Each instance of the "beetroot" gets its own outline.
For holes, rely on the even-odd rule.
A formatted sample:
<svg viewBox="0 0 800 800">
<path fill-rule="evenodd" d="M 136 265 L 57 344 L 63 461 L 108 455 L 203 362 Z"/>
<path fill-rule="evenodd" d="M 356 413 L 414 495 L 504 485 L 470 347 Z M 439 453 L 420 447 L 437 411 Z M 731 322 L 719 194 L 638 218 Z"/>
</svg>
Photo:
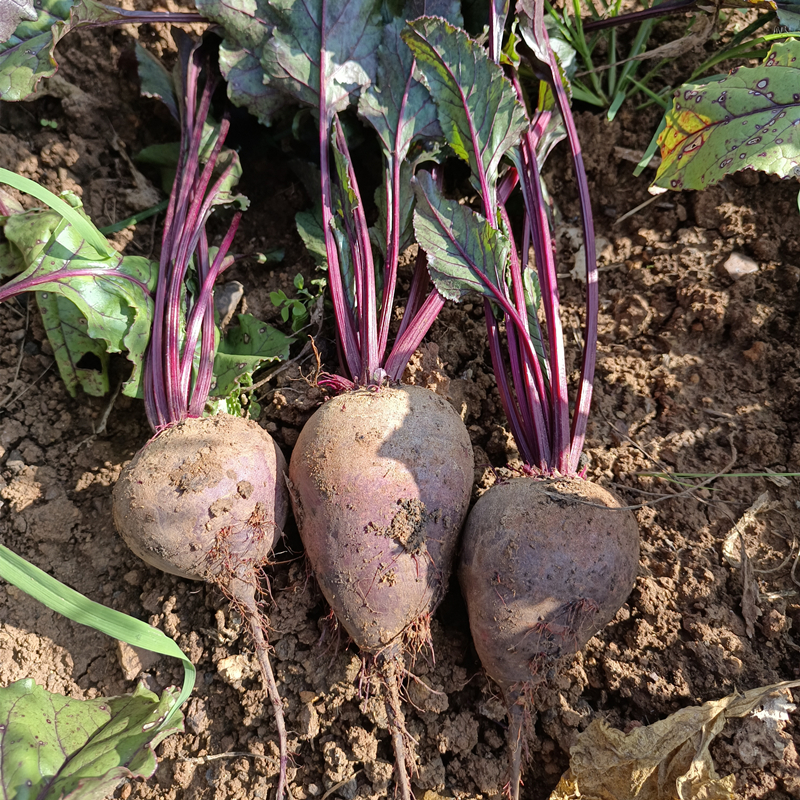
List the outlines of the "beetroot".
<svg viewBox="0 0 800 800">
<path fill-rule="evenodd" d="M 267 432 L 254 422 L 226 414 L 202 419 L 187 419 L 163 431 L 147 444 L 124 469 L 113 490 L 114 523 L 127 544 L 143 560 L 160 570 L 195 580 L 220 580 L 235 566 L 243 574 L 266 562 L 282 533 L 288 513 L 288 498 L 284 484 L 285 459 Z"/>
<path fill-rule="evenodd" d="M 307 555 L 323 593 L 341 623 L 363 652 L 376 657 L 388 690 L 387 708 L 397 761 L 396 773 L 402 797 L 409 797 L 403 717 L 399 702 L 399 682 L 404 672 L 403 655 L 410 636 L 428 629 L 428 620 L 446 590 L 458 537 L 469 502 L 473 478 L 473 456 L 469 436 L 460 417 L 446 401 L 426 389 L 413 386 L 383 387 L 351 391 L 327 401 L 306 424 L 295 446 L 290 463 L 291 495 L 295 514 Z"/>
<path fill-rule="evenodd" d="M 458 576 L 467 605 L 473 642 L 486 672 L 501 688 L 511 716 L 512 767 L 511 790 L 519 786 L 521 749 L 512 743 L 520 741 L 526 691 L 544 679 L 551 665 L 560 657 L 573 654 L 612 619 L 629 594 L 637 574 L 639 555 L 639 530 L 631 510 L 621 509 L 618 501 L 609 491 L 580 478 L 544 480 L 521 477 L 494 486 L 476 502 L 465 527 Z"/>
<path fill-rule="evenodd" d="M 582 479 L 535 480 L 525 476 L 495 486 L 478 500 L 466 523 L 458 575 L 468 607 L 471 629 L 476 649 L 486 671 L 505 692 L 522 683 L 541 680 L 550 661 L 581 649 L 591 636 L 611 620 L 630 593 L 638 569 L 639 535 L 635 518 L 609 491 Z"/>
<path fill-rule="evenodd" d="M 556 659 L 579 649 L 621 606 L 632 587 L 638 565 L 639 543 L 635 518 L 609 493 L 584 481 L 580 463 L 593 387 L 599 306 L 594 237 L 586 174 L 561 70 L 547 35 L 543 0 L 518 3 L 515 50 L 540 79 L 537 103 L 529 105 L 516 66 L 501 58 L 507 8 L 495 3 L 490 10 L 489 52 L 463 32 L 432 16 L 412 21 L 404 36 L 438 105 L 441 124 L 449 143 L 470 165 L 470 182 L 478 194 L 482 214 L 444 196 L 434 180 L 418 173 L 415 225 L 418 241 L 428 254 L 431 277 L 439 289 L 455 300 L 476 289 L 483 293 L 488 342 L 499 397 L 523 462 L 524 477 L 495 485 L 477 502 L 466 525 L 459 575 L 478 655 L 487 672 L 499 684 L 510 713 L 511 800 L 519 798 L 523 706 Z M 586 307 L 582 362 L 573 403 L 569 397 L 552 220 L 539 169 L 562 126 L 570 145 L 586 251 Z M 524 213 L 514 218 L 510 198 L 519 185 Z M 497 164 L 505 154 L 509 163 L 499 172 Z"/>
<path fill-rule="evenodd" d="M 283 710 L 269 659 L 265 631 L 268 624 L 257 603 L 263 567 L 282 533 L 289 505 L 285 479 L 286 461 L 267 432 L 251 421 L 225 414 L 202 419 L 213 377 L 212 372 L 218 331 L 214 319 L 213 284 L 232 259 L 226 256 L 242 213 L 238 211 L 215 255 L 211 250 L 204 227 L 214 204 L 224 202 L 235 161 L 231 156 L 211 184 L 229 124 L 224 117 L 217 132 L 206 120 L 219 75 L 207 74 L 199 91 L 201 67 L 210 65 L 207 54 L 177 32 L 185 94 L 180 98 L 182 129 L 180 160 L 166 215 L 154 309 L 154 319 L 145 362 L 144 396 L 148 419 L 156 434 L 139 452 L 123 472 L 113 492 L 113 515 L 118 530 L 133 551 L 149 564 L 182 577 L 215 583 L 238 608 L 248 625 L 275 716 L 280 754 L 277 800 L 285 797 L 288 749 Z M 205 127 L 210 131 L 208 162 L 201 167 L 200 156 Z"/>
</svg>

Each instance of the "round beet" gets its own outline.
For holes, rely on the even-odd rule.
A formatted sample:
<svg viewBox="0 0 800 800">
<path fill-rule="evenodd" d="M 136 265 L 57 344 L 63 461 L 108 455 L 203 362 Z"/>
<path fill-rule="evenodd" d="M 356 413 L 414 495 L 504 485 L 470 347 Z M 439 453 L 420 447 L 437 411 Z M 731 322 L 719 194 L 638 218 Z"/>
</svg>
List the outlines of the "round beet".
<svg viewBox="0 0 800 800">
<path fill-rule="evenodd" d="M 257 600 L 262 569 L 282 533 L 290 505 L 285 481 L 286 461 L 270 435 L 254 422 L 226 414 L 205 418 L 189 418 L 163 429 L 141 449 L 123 471 L 113 490 L 113 518 L 118 531 L 131 549 L 148 564 L 181 577 L 215 583 L 238 608 L 248 625 L 275 717 L 280 755 L 277 800 L 284 798 L 288 763 L 288 747 L 282 704 L 269 659 L 265 630 L 268 623 Z"/>
<path fill-rule="evenodd" d="M 615 616 L 633 587 L 639 563 L 639 531 L 635 518 L 609 491 L 582 479 L 537 479 L 523 477 L 493 486 L 475 504 L 465 526 L 458 576 L 467 607 L 473 640 L 484 670 L 501 687 L 511 718 L 509 740 L 512 757 L 511 797 L 519 797 L 522 707 L 528 688 L 544 679 L 550 663 L 579 649 Z"/>
<path fill-rule="evenodd" d="M 349 635 L 365 653 L 376 656 L 387 687 L 387 706 L 397 761 L 397 778 L 402 798 L 410 796 L 403 741 L 404 729 L 398 694 L 405 637 L 410 631 L 427 630 L 426 622 L 445 593 L 457 542 L 470 499 L 474 466 L 470 438 L 462 420 L 446 400 L 416 385 L 353 390 L 327 401 L 304 426 L 290 460 L 291 499 L 306 553 L 325 597 Z"/>
<path fill-rule="evenodd" d="M 224 414 L 201 419 L 187 419 L 162 431 L 140 450 L 120 475 L 113 492 L 113 511 L 115 526 L 131 549 L 147 563 L 169 573 L 196 580 L 213 580 L 242 565 L 258 566 L 266 562 L 281 534 L 288 514 L 289 503 L 284 478 L 286 460 L 268 433 L 252 421 Z"/>
<path fill-rule="evenodd" d="M 516 684 L 542 680 L 542 668 L 551 660 L 575 652 L 611 620 L 630 594 L 639 565 L 639 532 L 635 518 L 609 491 L 582 479 L 539 480 L 522 477 L 495 486 L 478 500 L 466 523 L 458 575 L 467 604 L 473 640 L 485 670 L 505 692 Z"/>
</svg>

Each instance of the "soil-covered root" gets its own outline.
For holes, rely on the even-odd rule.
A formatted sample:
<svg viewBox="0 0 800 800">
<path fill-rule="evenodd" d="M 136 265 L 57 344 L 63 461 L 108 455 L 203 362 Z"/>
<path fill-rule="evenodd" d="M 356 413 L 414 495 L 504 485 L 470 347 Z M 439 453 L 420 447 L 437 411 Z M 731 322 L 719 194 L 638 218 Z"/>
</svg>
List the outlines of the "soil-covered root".
<svg viewBox="0 0 800 800">
<path fill-rule="evenodd" d="M 639 530 L 634 516 L 609 491 L 581 479 L 537 480 L 524 476 L 495 486 L 480 498 L 472 510 L 465 526 L 458 576 L 467 606 L 473 642 L 485 671 L 501 687 L 510 714 L 509 745 L 512 765 L 511 798 L 518 799 L 522 704 L 530 687 L 543 680 L 551 663 L 563 656 L 573 654 L 613 618 L 632 590 L 639 563 Z"/>
<path fill-rule="evenodd" d="M 415 385 L 356 390 L 328 400 L 309 420 L 295 445 L 290 464 L 291 497 L 301 537 L 321 590 L 340 622 L 363 653 L 377 656 L 391 652 L 402 658 L 404 637 L 430 615 L 444 595 L 452 568 L 458 536 L 468 508 L 475 467 L 469 435 L 460 417 L 444 399 Z M 387 707 L 395 748 L 403 744 L 403 731 L 399 699 L 388 694 Z M 411 797 L 404 753 L 396 752 L 398 790 L 404 800 Z M 388 687 L 394 682 L 384 675 Z"/>
<path fill-rule="evenodd" d="M 169 573 L 195 580 L 207 580 L 234 570 L 242 563 L 257 565 L 265 563 L 283 532 L 289 506 L 284 480 L 287 462 L 268 433 L 254 422 L 224 414 L 201 419 L 188 419 L 164 430 L 148 442 L 125 468 L 115 486 L 113 494 L 113 515 L 117 530 L 132 550 L 147 563 Z"/>
<path fill-rule="evenodd" d="M 217 584 L 246 620 L 274 712 L 279 741 L 280 761 L 277 800 L 285 797 L 288 750 L 282 703 L 270 664 L 265 633 L 269 623 L 258 606 L 259 581 L 264 577 L 262 569 L 282 534 L 290 505 L 285 483 L 286 461 L 269 434 L 254 422 L 224 414 L 202 419 L 189 419 L 163 430 L 141 449 L 123 471 L 113 491 L 113 516 L 118 531 L 132 550 L 147 563 L 162 570 L 188 579 L 203 580 Z"/>
</svg>

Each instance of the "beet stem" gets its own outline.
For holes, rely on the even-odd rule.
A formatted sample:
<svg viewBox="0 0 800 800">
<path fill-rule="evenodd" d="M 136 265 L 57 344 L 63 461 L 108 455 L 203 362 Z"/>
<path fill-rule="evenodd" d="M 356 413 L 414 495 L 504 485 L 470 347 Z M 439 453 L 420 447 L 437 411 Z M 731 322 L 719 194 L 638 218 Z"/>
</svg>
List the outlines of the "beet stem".
<svg viewBox="0 0 800 800">
<path fill-rule="evenodd" d="M 232 577 L 227 587 L 227 591 L 232 600 L 237 604 L 249 623 L 255 650 L 262 673 L 262 679 L 267 690 L 272 705 L 277 730 L 279 747 L 279 772 L 276 796 L 276 800 L 283 800 L 285 796 L 288 764 L 288 744 L 281 698 L 278 691 L 268 654 L 268 645 L 263 632 L 263 616 L 259 610 L 255 595 L 255 581 Z"/>
<path fill-rule="evenodd" d="M 385 682 L 386 696 L 385 706 L 395 755 L 395 777 L 400 800 L 413 800 L 410 784 L 408 768 L 408 758 L 406 754 L 405 739 L 407 735 L 404 716 L 401 706 L 399 692 L 400 674 L 398 670 L 398 662 L 401 657 L 398 650 L 394 649 L 388 654 L 382 654 L 378 657 L 381 674 Z"/>
</svg>

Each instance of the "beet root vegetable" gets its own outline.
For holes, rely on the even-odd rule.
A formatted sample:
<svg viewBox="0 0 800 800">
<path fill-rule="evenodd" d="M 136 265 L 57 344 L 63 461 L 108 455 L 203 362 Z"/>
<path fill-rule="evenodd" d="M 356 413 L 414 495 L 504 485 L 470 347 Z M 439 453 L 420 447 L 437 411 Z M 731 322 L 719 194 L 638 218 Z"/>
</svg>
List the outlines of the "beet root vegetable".
<svg viewBox="0 0 800 800">
<path fill-rule="evenodd" d="M 288 744 L 281 701 L 269 660 L 265 633 L 268 623 L 259 607 L 261 569 L 282 533 L 289 509 L 285 460 L 270 436 L 254 422 L 225 414 L 202 419 L 212 382 L 218 331 L 214 318 L 213 286 L 217 278 L 234 260 L 227 255 L 242 213 L 238 211 L 217 250 L 211 250 L 204 226 L 215 204 L 229 202 L 229 183 L 237 161 L 229 154 L 224 165 L 219 161 L 229 122 L 224 116 L 217 130 L 206 122 L 214 91 L 221 77 L 210 69 L 211 60 L 202 43 L 195 45 L 177 32 L 183 89 L 180 99 L 182 131 L 179 165 L 168 205 L 159 266 L 151 334 L 145 359 L 144 396 L 148 420 L 156 434 L 139 452 L 123 472 L 113 491 L 113 515 L 118 530 L 133 551 L 149 564 L 182 577 L 210 582 L 219 586 L 247 622 L 275 718 L 280 756 L 276 798 L 282 800 L 287 792 Z M 206 165 L 199 163 L 205 129 L 212 131 Z M 206 66 L 205 81 L 199 76 Z"/>
<path fill-rule="evenodd" d="M 387 688 L 387 710 L 395 747 L 397 779 L 402 798 L 411 796 L 398 685 L 404 671 L 402 659 L 408 637 L 426 625 L 447 586 L 459 533 L 469 504 L 474 465 L 470 439 L 462 420 L 444 399 L 416 385 L 355 390 L 328 400 L 306 423 L 295 446 L 290 463 L 291 499 L 306 553 L 324 595 L 343 627 L 364 653 L 376 656 Z"/>
<path fill-rule="evenodd" d="M 544 0 L 518 4 L 519 54 L 541 78 L 539 100 L 530 104 L 516 68 L 500 63 L 508 7 L 491 6 L 487 54 L 464 32 L 432 17 L 410 21 L 403 34 L 439 110 L 441 126 L 450 145 L 469 161 L 471 183 L 480 196 L 482 215 L 444 196 L 437 184 L 422 171 L 416 178 L 415 230 L 419 244 L 427 252 L 432 282 L 454 300 L 478 289 L 483 295 L 487 337 L 499 397 L 528 477 L 500 484 L 480 498 L 467 521 L 459 575 L 477 651 L 488 674 L 501 686 L 509 710 L 510 800 L 519 799 L 522 725 L 528 689 L 547 673 L 549 662 L 578 649 L 617 612 L 632 587 L 638 564 L 638 531 L 633 516 L 612 496 L 579 477 L 595 372 L 599 299 L 595 244 L 587 177 L 560 65 L 548 38 Z M 571 150 L 586 253 L 586 300 L 582 359 L 574 397 L 570 399 L 558 285 L 557 248 L 540 166 L 553 144 L 553 123 L 562 125 Z M 525 214 L 512 213 L 510 200 L 519 185 Z M 511 163 L 499 178 L 496 165 L 502 156 Z M 487 104 L 483 86 L 497 87 Z"/>
<path fill-rule="evenodd" d="M 500 687 L 510 713 L 511 797 L 519 797 L 524 707 L 530 689 L 544 679 L 550 667 L 559 657 L 573 654 L 614 617 L 633 587 L 639 560 L 639 531 L 635 518 L 610 492 L 581 478 L 544 480 L 522 477 L 494 486 L 477 501 L 466 522 L 458 573 L 468 612 L 473 641 L 485 671 Z"/>
<path fill-rule="evenodd" d="M 227 415 L 198 419 L 188 419 L 164 430 L 141 449 L 121 473 L 112 494 L 115 526 L 128 545 L 143 560 L 156 568 L 189 579 L 226 582 L 230 573 L 245 573 L 266 562 L 281 535 L 288 513 L 288 498 L 284 483 L 285 459 L 268 433 L 253 421 Z"/>
</svg>

